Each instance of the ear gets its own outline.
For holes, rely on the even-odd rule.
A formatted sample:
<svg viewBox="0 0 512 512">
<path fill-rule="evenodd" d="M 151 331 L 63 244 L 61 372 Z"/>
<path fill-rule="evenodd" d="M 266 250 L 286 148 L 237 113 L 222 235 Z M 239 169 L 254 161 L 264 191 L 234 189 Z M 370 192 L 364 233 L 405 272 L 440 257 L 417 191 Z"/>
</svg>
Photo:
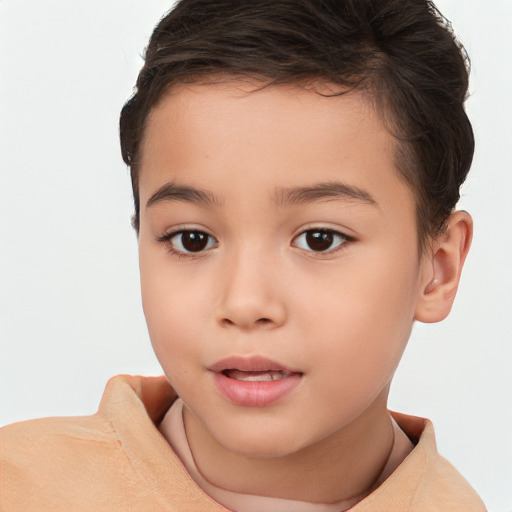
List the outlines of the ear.
<svg viewBox="0 0 512 512">
<path fill-rule="evenodd" d="M 437 238 L 433 241 L 431 246 L 423 256 L 424 278 L 421 284 L 420 293 L 415 312 L 415 320 L 428 323 L 439 322 L 448 316 L 452 307 L 458 287 L 463 265 L 471 244 L 473 229 L 472 217 L 466 211 L 456 211 L 449 218 L 446 230 Z"/>
</svg>

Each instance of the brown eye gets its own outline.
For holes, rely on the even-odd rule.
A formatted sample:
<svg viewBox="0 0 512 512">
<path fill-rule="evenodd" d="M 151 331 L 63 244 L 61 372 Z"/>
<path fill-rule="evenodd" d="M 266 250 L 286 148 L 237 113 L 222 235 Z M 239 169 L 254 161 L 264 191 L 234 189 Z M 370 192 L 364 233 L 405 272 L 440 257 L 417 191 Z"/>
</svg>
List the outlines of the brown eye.
<svg viewBox="0 0 512 512">
<path fill-rule="evenodd" d="M 347 239 L 343 234 L 333 230 L 323 229 L 312 229 L 304 232 L 297 237 L 294 242 L 296 246 L 311 252 L 326 252 L 331 251 L 342 245 Z"/>
<path fill-rule="evenodd" d="M 311 231 L 306 234 L 306 243 L 312 250 L 317 251 L 324 251 L 330 248 L 333 242 L 333 234 L 329 232 L 315 231 Z"/>
<path fill-rule="evenodd" d="M 205 233 L 194 231 L 186 231 L 181 234 L 181 242 L 184 248 L 188 251 L 193 252 L 197 252 L 203 250 L 206 246 L 208 242 L 208 237 Z"/>
<path fill-rule="evenodd" d="M 170 237 L 169 242 L 174 252 L 187 254 L 188 253 L 197 253 L 216 246 L 216 242 L 213 237 L 202 231 L 189 231 L 181 231 Z"/>
</svg>

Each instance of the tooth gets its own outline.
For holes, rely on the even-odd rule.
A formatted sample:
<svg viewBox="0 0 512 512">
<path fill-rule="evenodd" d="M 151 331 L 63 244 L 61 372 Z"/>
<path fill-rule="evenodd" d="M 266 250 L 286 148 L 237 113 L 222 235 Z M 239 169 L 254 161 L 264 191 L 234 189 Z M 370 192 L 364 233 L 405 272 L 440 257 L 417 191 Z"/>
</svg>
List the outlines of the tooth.
<svg viewBox="0 0 512 512">
<path fill-rule="evenodd" d="M 263 382 L 277 380 L 288 377 L 291 373 L 284 371 L 274 371 L 270 370 L 266 371 L 244 371 L 231 369 L 226 371 L 225 372 L 226 376 L 233 379 L 242 381 L 246 381 Z"/>
<path fill-rule="evenodd" d="M 269 381 L 273 380 L 271 375 L 267 373 L 263 373 L 265 374 L 256 374 L 258 375 L 251 374 L 245 375 L 247 376 L 238 377 L 239 380 L 248 381 Z"/>
</svg>

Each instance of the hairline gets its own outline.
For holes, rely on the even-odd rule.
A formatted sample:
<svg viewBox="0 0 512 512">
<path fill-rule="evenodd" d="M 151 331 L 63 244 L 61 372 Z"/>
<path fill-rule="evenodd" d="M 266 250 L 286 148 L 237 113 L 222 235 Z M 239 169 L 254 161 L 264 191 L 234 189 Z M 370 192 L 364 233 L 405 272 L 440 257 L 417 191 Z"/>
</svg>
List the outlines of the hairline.
<svg viewBox="0 0 512 512">
<path fill-rule="evenodd" d="M 441 225 L 434 234 L 421 215 L 422 203 L 425 199 L 419 182 L 421 178 L 418 173 L 418 179 L 412 179 L 415 173 L 410 171 L 412 166 L 419 165 L 410 144 L 400 136 L 396 116 L 390 104 L 388 95 L 373 83 L 379 82 L 377 77 L 371 75 L 359 78 L 351 87 L 319 75 L 290 76 L 284 79 L 275 79 L 263 74 L 228 70 L 226 71 L 207 71 L 189 74 L 174 81 L 170 80 L 162 88 L 152 105 L 148 108 L 143 122 L 136 160 L 131 163 L 132 175 L 136 177 L 134 190 L 137 194 L 138 211 L 132 216 L 132 225 L 138 234 L 139 229 L 140 201 L 139 181 L 143 151 L 147 129 L 147 125 L 152 113 L 169 95 L 179 93 L 181 88 L 199 86 L 211 86 L 241 82 L 256 85 L 253 89 L 245 91 L 247 95 L 270 87 L 291 86 L 326 97 L 337 97 L 347 94 L 359 93 L 364 95 L 364 99 L 377 115 L 390 135 L 395 139 L 396 143 L 394 149 L 394 164 L 398 176 L 406 184 L 414 200 L 415 208 L 418 254 L 422 255 L 428 247 L 431 240 L 444 229 Z M 324 89 L 332 92 L 324 93 L 318 89 Z M 331 89 L 332 86 L 341 90 L 336 91 Z"/>
</svg>

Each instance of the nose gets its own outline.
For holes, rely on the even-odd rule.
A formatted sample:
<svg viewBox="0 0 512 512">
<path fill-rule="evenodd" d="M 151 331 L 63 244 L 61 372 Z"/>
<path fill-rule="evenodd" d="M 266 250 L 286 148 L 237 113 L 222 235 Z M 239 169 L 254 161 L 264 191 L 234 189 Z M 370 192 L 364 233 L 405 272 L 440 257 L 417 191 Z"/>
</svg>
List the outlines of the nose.
<svg viewBox="0 0 512 512">
<path fill-rule="evenodd" d="M 241 252 L 224 263 L 224 267 L 219 276 L 220 284 L 220 293 L 217 311 L 217 319 L 222 327 L 231 327 L 243 330 L 266 329 L 274 329 L 283 325 L 286 320 L 286 311 L 283 286 L 279 277 L 279 268 L 265 256 L 253 250 Z"/>
</svg>

